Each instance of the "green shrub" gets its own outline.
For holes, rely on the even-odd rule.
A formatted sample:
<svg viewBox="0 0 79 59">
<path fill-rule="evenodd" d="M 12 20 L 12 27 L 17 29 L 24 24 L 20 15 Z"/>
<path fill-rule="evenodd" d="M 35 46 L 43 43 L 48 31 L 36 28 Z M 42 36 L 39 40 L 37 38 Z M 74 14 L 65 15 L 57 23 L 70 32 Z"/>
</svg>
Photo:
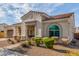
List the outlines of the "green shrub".
<svg viewBox="0 0 79 59">
<path fill-rule="evenodd" d="M 33 46 L 34 44 L 35 46 L 35 41 L 33 40 L 28 40 L 28 44 Z"/>
<path fill-rule="evenodd" d="M 49 37 L 44 37 L 43 40 L 49 39 Z"/>
<path fill-rule="evenodd" d="M 36 45 L 36 46 L 40 46 L 41 40 L 41 38 L 39 37 L 35 38 L 34 38 Z"/>
<path fill-rule="evenodd" d="M 53 39 L 46 37 L 42 39 L 44 40 L 43 41 L 47 49 L 48 48 L 53 48 L 54 43 L 54 39 Z"/>
<path fill-rule="evenodd" d="M 29 47 L 28 41 L 26 41 L 22 43 L 21 46 L 24 47 Z"/>
<path fill-rule="evenodd" d="M 35 41 L 35 37 L 34 38 L 33 36 L 32 41 Z"/>
<path fill-rule="evenodd" d="M 43 37 L 42 40 L 43 45 L 44 44 L 44 40 L 49 39 L 49 37 Z"/>
<path fill-rule="evenodd" d="M 54 43 L 57 43 L 58 39 L 59 41 L 58 37 L 52 37 L 50 38 L 54 40 Z"/>
<path fill-rule="evenodd" d="M 32 45 L 31 42 L 31 40 L 28 40 L 28 45 Z"/>
</svg>

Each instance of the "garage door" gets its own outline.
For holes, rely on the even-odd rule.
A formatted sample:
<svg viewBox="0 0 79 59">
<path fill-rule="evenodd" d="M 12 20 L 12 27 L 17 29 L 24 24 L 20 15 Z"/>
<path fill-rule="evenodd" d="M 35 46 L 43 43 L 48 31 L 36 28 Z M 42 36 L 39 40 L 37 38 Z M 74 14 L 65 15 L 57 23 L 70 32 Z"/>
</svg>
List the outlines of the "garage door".
<svg viewBox="0 0 79 59">
<path fill-rule="evenodd" d="M 7 30 L 7 36 L 8 38 L 12 38 L 13 36 L 13 30 Z"/>
<path fill-rule="evenodd" d="M 4 38 L 5 36 L 4 31 L 0 31 L 0 38 Z"/>
</svg>

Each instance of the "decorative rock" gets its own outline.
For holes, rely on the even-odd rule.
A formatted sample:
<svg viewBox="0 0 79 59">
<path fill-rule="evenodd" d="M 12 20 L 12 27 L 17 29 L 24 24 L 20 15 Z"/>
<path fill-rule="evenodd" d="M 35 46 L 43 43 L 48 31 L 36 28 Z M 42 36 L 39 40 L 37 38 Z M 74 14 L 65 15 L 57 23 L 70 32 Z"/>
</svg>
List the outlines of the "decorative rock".
<svg viewBox="0 0 79 59">
<path fill-rule="evenodd" d="M 8 50 L 10 49 L 5 49 L 1 48 L 0 51 L 0 56 L 25 56 L 22 54 L 14 51 Z"/>
<path fill-rule="evenodd" d="M 64 45 L 68 45 L 71 41 L 71 40 L 65 37 L 61 38 L 62 42 Z"/>
</svg>

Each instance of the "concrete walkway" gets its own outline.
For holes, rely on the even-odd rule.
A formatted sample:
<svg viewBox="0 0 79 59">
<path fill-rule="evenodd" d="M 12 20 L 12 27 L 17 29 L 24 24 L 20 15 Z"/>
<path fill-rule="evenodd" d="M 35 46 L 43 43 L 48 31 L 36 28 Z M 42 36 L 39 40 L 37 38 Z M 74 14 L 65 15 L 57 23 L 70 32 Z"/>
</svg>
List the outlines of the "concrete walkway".
<svg viewBox="0 0 79 59">
<path fill-rule="evenodd" d="M 22 43 L 22 42 L 14 44 L 8 46 L 4 46 L 3 48 L 10 49 L 20 46 Z"/>
<path fill-rule="evenodd" d="M 22 54 L 14 51 L 8 50 L 19 46 L 23 43 L 22 42 L 14 44 L 10 44 L 7 42 L 8 38 L 0 38 L 0 56 L 25 56 Z M 26 54 L 26 56 L 27 56 L 27 55 Z"/>
<path fill-rule="evenodd" d="M 9 39 L 8 38 L 0 38 L 0 41 L 4 41 Z"/>
<path fill-rule="evenodd" d="M 7 40 L 9 39 L 7 38 L 0 38 L 0 48 L 5 48 L 9 49 L 19 46 L 21 44 L 23 43 L 21 42 L 14 44 L 9 44 Z"/>
<path fill-rule="evenodd" d="M 23 54 L 13 51 L 12 51 L 8 49 L 1 49 L 0 52 L 0 56 L 25 56 Z"/>
</svg>

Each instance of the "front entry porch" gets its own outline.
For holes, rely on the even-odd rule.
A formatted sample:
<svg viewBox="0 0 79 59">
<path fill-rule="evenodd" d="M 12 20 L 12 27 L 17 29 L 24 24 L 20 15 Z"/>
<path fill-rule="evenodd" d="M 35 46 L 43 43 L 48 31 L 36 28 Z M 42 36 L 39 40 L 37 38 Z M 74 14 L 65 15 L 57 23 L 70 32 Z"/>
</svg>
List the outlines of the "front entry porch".
<svg viewBox="0 0 79 59">
<path fill-rule="evenodd" d="M 27 36 L 28 38 L 35 37 L 35 25 L 27 25 L 27 29 L 26 33 L 27 31 Z"/>
</svg>

